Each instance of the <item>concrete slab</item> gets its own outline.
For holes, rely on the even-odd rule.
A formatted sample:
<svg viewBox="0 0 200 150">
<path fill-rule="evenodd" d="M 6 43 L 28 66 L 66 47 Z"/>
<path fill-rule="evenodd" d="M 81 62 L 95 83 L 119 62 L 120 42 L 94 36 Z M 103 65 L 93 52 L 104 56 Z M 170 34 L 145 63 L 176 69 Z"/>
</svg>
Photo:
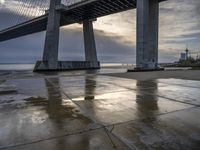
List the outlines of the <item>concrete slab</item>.
<svg viewBox="0 0 200 150">
<path fill-rule="evenodd" d="M 168 98 L 172 100 L 180 101 L 184 103 L 186 103 L 196 106 L 198 106 L 196 105 L 200 106 L 200 100 L 199 102 L 200 95 L 199 88 L 193 87 L 188 87 L 183 85 L 179 86 L 175 85 L 167 85 L 169 86 L 161 87 L 159 88 L 157 92 L 158 95 L 162 97 Z"/>
<path fill-rule="evenodd" d="M 75 135 L 71 135 L 66 137 L 62 137 L 53 139 L 46 140 L 35 143 L 25 145 L 13 146 L 15 147 L 5 148 L 8 150 L 28 150 L 26 149 L 33 150 L 39 149 L 58 150 L 68 149 L 71 150 L 109 150 L 115 150 L 116 148 L 122 150 L 129 150 L 129 148 L 124 144 L 118 140 L 118 139 L 111 135 L 108 135 L 104 129 L 97 129 L 99 130 L 91 131 Z M 111 143 L 114 142 L 115 144 Z"/>
<path fill-rule="evenodd" d="M 100 69 L 100 63 L 98 61 L 94 62 L 86 61 L 57 61 L 57 60 L 53 62 L 50 62 L 45 60 L 43 61 L 37 61 L 34 69 L 34 72 L 52 71 L 61 71 L 78 70 L 85 70 Z M 51 68 L 51 63 L 55 63 L 53 64 L 55 68 Z"/>
<path fill-rule="evenodd" d="M 74 99 L 81 97 L 84 95 L 90 95 L 108 93 L 112 93 L 117 92 L 130 90 L 128 89 L 123 87 L 117 86 L 114 85 L 109 83 L 103 82 L 97 82 L 96 80 L 96 76 L 78 76 L 80 77 L 76 77 L 76 79 L 72 77 L 65 77 L 59 78 L 60 82 L 60 86 L 62 90 L 69 98 Z M 53 81 L 57 78 L 50 78 L 52 79 L 47 79 L 53 84 L 56 86 Z"/>
<path fill-rule="evenodd" d="M 173 79 L 140 80 L 106 76 L 107 75 L 78 73 L 74 75 L 73 72 L 68 73 L 38 74 L 12 72 L 12 75 L 6 77 L 1 80 L 0 85 L 0 149 L 34 149 L 48 149 L 52 150 L 73 149 L 157 149 L 198 149 L 200 141 L 200 123 L 198 117 L 200 112 L 199 103 L 199 89 L 200 81 Z"/>
<path fill-rule="evenodd" d="M 48 139 L 56 136 L 60 136 L 68 134 L 74 132 L 85 130 L 89 130 L 95 128 L 99 128 L 99 125 L 94 123 L 92 120 L 81 114 L 79 108 L 66 97 L 62 94 L 58 88 L 54 88 L 47 80 L 43 79 L 22 79 L 18 80 L 11 80 L 4 83 L 8 85 L 10 84 L 16 87 L 17 94 L 5 94 L 0 96 L 0 102 L 4 101 L 0 105 L 0 124 L 1 128 L 0 137 L 0 148 L 5 146 L 12 145 L 27 143 L 40 140 Z"/>
<path fill-rule="evenodd" d="M 159 83 L 163 83 L 169 85 L 171 84 L 176 85 L 187 87 L 200 88 L 200 82 L 199 81 L 191 80 L 178 79 L 174 78 L 169 78 L 171 79 L 158 79 L 157 82 Z"/>
<path fill-rule="evenodd" d="M 127 145 L 132 149 L 139 149 L 144 150 L 149 149 L 170 150 L 168 149 L 185 150 L 191 149 L 198 150 L 200 145 L 200 128 L 199 123 L 200 125 L 199 119 L 195 119 L 200 115 L 200 108 L 194 108 L 192 109 L 188 109 L 181 111 L 176 112 L 161 116 L 153 116 L 149 118 L 143 120 L 139 120 L 125 124 L 120 125 L 116 125 L 112 131 L 113 134 Z"/>
<path fill-rule="evenodd" d="M 130 91 L 126 91 L 124 92 L 111 93 L 89 96 L 93 98 L 91 99 L 86 99 L 85 97 L 81 97 L 73 100 L 77 102 L 75 103 L 80 106 L 81 110 L 83 110 L 83 114 L 87 114 L 91 118 L 97 122 L 99 122 L 104 125 L 118 124 L 119 123 L 126 122 L 143 118 L 150 117 L 153 115 L 156 115 L 168 113 L 184 109 L 193 107 L 193 106 L 185 104 L 183 104 L 154 96 L 144 95 L 138 95 L 134 92 Z"/>
</svg>

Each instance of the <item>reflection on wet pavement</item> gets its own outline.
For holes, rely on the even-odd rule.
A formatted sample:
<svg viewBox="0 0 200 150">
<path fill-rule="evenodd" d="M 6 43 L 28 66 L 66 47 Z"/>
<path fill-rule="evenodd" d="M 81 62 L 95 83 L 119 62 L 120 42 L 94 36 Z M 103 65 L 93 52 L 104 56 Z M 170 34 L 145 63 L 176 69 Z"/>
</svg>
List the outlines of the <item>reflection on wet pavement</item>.
<svg viewBox="0 0 200 150">
<path fill-rule="evenodd" d="M 173 149 L 198 149 L 200 145 L 200 120 L 198 119 L 200 114 L 200 93 L 198 92 L 200 87 L 200 81 L 195 81 L 175 79 L 163 79 L 143 81 L 105 76 L 95 74 L 73 75 L 73 74 L 65 76 L 62 74 L 42 75 L 30 75 L 26 78 L 18 74 L 14 78 L 10 77 L 1 82 L 0 87 L 0 149 L 23 149 L 47 149 L 52 150 L 75 149 L 79 150 L 86 149 L 112 149 L 162 149 L 166 150 Z"/>
</svg>

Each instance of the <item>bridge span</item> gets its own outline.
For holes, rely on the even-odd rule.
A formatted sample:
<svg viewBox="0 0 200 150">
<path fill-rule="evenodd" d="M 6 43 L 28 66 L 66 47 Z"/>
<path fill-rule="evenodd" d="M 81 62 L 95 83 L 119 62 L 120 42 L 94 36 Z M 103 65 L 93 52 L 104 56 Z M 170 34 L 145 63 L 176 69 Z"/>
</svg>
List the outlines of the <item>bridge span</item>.
<svg viewBox="0 0 200 150">
<path fill-rule="evenodd" d="M 45 45 L 44 47 L 43 60 L 37 62 L 35 67 L 35 71 L 56 70 L 81 69 L 96 69 L 101 68 L 97 58 L 95 41 L 93 27 L 92 23 L 99 17 L 107 16 L 108 15 L 117 13 L 128 10 L 137 8 L 137 57 L 136 70 L 155 70 L 159 69 L 158 65 L 158 39 L 159 17 L 159 2 L 165 1 L 167 0 L 83 0 L 77 3 L 68 6 L 61 4 L 61 0 L 50 0 L 50 4 L 49 8 L 44 15 L 0 31 L 0 42 L 42 31 L 46 31 Z M 83 25 L 84 38 L 85 52 L 85 62 L 80 62 L 58 61 L 59 30 L 60 26 L 63 26 L 72 24 L 74 23 L 82 23 Z"/>
</svg>

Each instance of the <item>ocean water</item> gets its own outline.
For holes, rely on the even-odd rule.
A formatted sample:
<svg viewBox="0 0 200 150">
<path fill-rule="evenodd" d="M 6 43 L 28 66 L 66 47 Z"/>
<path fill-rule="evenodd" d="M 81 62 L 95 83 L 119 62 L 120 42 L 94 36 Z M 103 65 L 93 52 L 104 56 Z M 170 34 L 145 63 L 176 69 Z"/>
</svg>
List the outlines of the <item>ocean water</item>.
<svg viewBox="0 0 200 150">
<path fill-rule="evenodd" d="M 0 70 L 18 70 L 16 71 L 25 70 L 33 70 L 34 66 L 34 64 L 0 64 Z"/>
<path fill-rule="evenodd" d="M 22 71 L 27 70 L 33 70 L 35 65 L 36 64 L 0 64 L 0 70 L 5 70 L 3 71 L 10 70 L 15 70 L 17 71 L 24 70 Z M 101 67 L 104 68 L 110 68 L 121 69 L 125 68 L 124 69 L 128 67 L 133 67 L 134 65 L 135 64 L 131 64 L 117 63 L 101 63 Z"/>
</svg>

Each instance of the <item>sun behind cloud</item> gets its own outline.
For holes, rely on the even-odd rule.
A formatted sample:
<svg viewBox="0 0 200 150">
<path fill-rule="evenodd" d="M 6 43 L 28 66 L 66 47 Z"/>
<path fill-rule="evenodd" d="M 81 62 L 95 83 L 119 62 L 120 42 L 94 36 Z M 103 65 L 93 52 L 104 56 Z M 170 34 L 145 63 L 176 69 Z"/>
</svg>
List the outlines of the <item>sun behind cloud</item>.
<svg viewBox="0 0 200 150">
<path fill-rule="evenodd" d="M 5 0 L 0 0 L 0 4 L 4 4 L 5 2 Z"/>
</svg>

